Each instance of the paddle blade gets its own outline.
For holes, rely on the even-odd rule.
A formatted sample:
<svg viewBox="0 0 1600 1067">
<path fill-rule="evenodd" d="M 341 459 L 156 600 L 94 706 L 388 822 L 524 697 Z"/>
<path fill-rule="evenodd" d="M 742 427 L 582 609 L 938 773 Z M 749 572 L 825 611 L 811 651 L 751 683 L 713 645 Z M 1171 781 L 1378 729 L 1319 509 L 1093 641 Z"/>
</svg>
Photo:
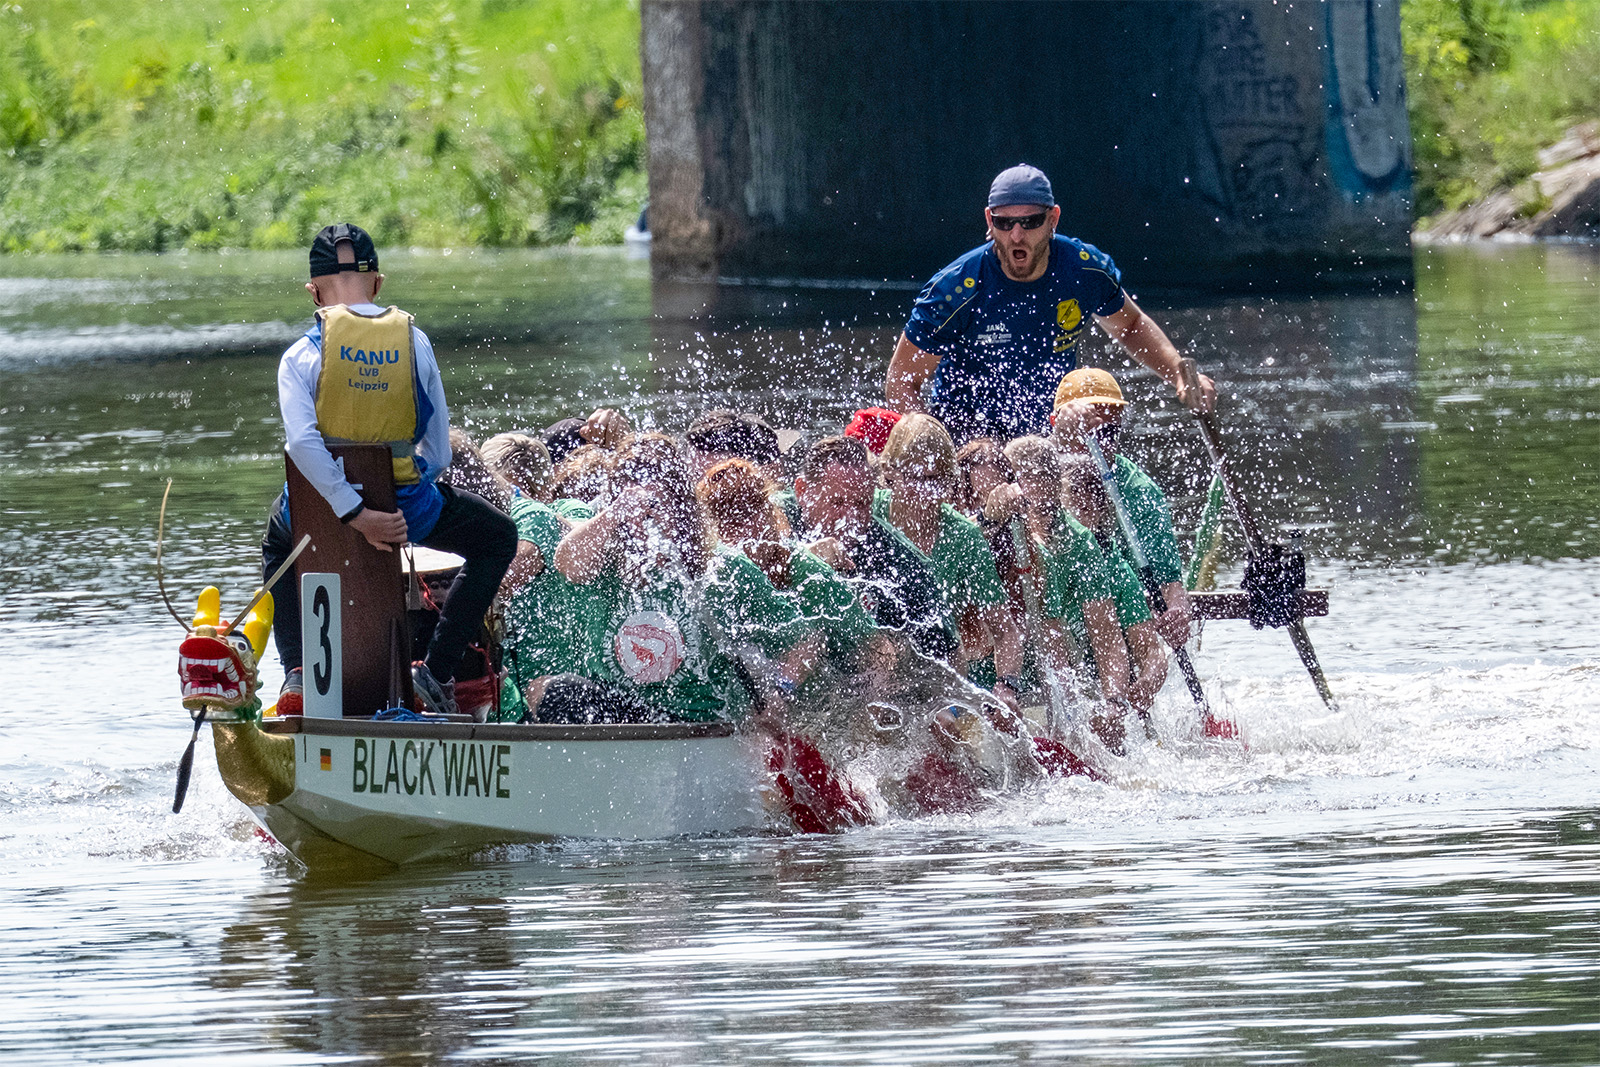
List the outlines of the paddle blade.
<svg viewBox="0 0 1600 1067">
<path fill-rule="evenodd" d="M 197 718 L 194 732 L 179 762 L 177 773 L 174 803 L 172 809 L 174 814 L 180 813 L 185 800 L 191 777 L 195 748 L 201 720 Z"/>
<path fill-rule="evenodd" d="M 852 785 L 833 770 L 820 750 L 808 739 L 796 734 L 784 734 L 777 738 L 769 751 L 768 766 L 775 775 L 775 784 L 787 803 L 788 813 L 801 833 L 830 833 L 870 823 L 871 815 L 868 805 Z"/>
<path fill-rule="evenodd" d="M 1047 774 L 1058 777 L 1084 776 L 1096 781 L 1106 781 L 1105 776 L 1062 743 L 1052 738 L 1037 736 L 1032 738 L 1036 758 Z"/>
</svg>

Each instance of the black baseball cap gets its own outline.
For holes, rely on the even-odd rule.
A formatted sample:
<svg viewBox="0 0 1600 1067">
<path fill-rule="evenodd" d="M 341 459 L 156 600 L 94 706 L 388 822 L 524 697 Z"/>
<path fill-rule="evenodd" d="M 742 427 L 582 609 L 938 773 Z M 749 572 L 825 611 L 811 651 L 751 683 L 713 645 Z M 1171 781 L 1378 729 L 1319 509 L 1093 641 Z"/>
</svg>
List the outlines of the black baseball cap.
<svg viewBox="0 0 1600 1067">
<path fill-rule="evenodd" d="M 685 435 L 687 442 L 701 454 L 734 456 L 758 464 L 769 464 L 778 462 L 782 452 L 776 431 L 763 417 L 752 413 L 739 413 L 728 410 L 715 410 L 699 416 L 689 427 Z"/>
<path fill-rule="evenodd" d="M 566 418 L 548 426 L 539 435 L 543 440 L 554 464 L 559 464 L 572 452 L 586 444 L 581 432 L 586 420 L 575 418 Z"/>
<path fill-rule="evenodd" d="M 1037 168 L 1026 164 L 1019 164 L 1002 171 L 993 179 L 987 203 L 988 208 L 1022 205 L 1050 208 L 1056 203 L 1050 182 L 1043 172 Z"/>
<path fill-rule="evenodd" d="M 315 237 L 310 248 L 310 276 L 314 278 L 349 271 L 372 273 L 378 272 L 378 258 L 372 238 L 360 227 L 345 222 L 324 227 Z M 351 243 L 355 257 L 354 263 L 339 263 L 336 246 L 345 240 Z"/>
</svg>

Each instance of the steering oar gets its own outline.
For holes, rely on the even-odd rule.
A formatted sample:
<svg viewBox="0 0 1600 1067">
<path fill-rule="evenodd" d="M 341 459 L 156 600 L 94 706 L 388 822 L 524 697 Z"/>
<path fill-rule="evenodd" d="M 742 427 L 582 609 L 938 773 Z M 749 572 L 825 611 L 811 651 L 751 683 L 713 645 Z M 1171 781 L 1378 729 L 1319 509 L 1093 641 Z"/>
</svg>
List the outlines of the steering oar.
<svg viewBox="0 0 1600 1067">
<path fill-rule="evenodd" d="M 1238 519 L 1245 539 L 1248 553 L 1253 556 L 1260 555 L 1267 544 L 1251 509 L 1240 493 L 1232 476 L 1218 426 L 1211 414 L 1191 405 L 1190 410 L 1198 425 L 1217 474 Z M 1308 634 L 1302 618 L 1295 618 L 1286 625 L 1294 647 L 1311 678 L 1320 697 L 1330 710 L 1338 710 L 1336 703 Z M 1185 358 L 1180 361 L 1180 369 L 1186 397 L 1197 398 L 1200 394 L 1197 365 L 1193 359 Z"/>
</svg>

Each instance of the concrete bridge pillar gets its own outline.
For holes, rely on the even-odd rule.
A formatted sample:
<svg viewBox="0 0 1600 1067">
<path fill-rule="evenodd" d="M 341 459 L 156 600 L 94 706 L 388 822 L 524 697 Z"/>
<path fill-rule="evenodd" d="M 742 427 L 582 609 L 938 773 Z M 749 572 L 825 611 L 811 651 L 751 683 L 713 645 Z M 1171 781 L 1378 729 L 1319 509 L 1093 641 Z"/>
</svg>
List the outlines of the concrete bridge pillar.
<svg viewBox="0 0 1600 1067">
<path fill-rule="evenodd" d="M 1120 263 L 1130 284 L 1275 288 L 1410 281 L 1410 149 L 1396 0 L 1112 0 L 976 2 L 957 0 L 643 0 L 642 54 L 649 149 L 654 270 L 659 278 L 920 280 L 983 239 L 981 209 L 989 181 L 1002 167 L 1027 160 L 1049 173 L 1063 208 L 1062 230 L 1103 247 Z"/>
</svg>

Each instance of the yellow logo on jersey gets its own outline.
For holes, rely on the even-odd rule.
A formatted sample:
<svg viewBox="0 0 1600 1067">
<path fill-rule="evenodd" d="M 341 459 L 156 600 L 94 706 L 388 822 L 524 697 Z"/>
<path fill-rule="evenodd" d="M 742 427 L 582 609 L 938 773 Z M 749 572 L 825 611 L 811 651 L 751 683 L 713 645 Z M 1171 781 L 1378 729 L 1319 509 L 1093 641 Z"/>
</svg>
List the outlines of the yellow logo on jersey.
<svg viewBox="0 0 1600 1067">
<path fill-rule="evenodd" d="M 973 288 L 975 285 L 975 281 L 973 278 L 969 277 L 964 280 L 963 285 L 967 288 Z"/>
<path fill-rule="evenodd" d="M 1057 322 L 1063 330 L 1072 331 L 1080 324 L 1082 317 L 1080 305 L 1074 298 L 1059 302 L 1057 310 Z"/>
</svg>

